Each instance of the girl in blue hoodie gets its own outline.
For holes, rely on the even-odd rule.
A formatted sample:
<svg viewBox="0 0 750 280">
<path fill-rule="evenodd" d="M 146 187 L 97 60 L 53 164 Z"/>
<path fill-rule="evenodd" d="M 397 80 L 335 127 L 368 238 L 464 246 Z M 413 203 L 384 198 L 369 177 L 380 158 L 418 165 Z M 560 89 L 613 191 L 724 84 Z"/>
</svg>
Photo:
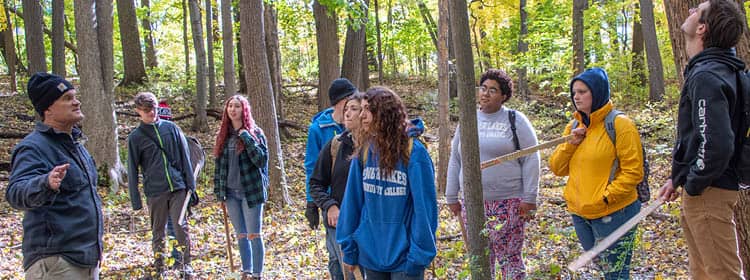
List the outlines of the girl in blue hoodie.
<svg viewBox="0 0 750 280">
<path fill-rule="evenodd" d="M 405 108 L 399 97 L 390 89 L 383 87 L 374 87 L 367 91 L 363 104 L 362 120 L 365 128 L 356 139 L 354 155 L 358 155 L 351 163 L 348 180 L 337 227 L 337 242 L 341 244 L 344 264 L 351 270 L 356 266 L 361 266 L 367 279 L 423 279 L 424 271 L 436 255 L 435 234 L 437 223 L 437 206 L 433 164 L 426 148 L 420 141 L 412 139 L 406 134 L 407 116 Z"/>
</svg>

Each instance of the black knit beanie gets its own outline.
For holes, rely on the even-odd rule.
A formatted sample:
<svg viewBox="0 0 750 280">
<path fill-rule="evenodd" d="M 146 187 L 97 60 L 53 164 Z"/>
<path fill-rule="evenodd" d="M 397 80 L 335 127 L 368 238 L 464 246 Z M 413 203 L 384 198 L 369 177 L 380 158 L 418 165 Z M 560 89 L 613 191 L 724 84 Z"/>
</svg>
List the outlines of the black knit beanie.
<svg viewBox="0 0 750 280">
<path fill-rule="evenodd" d="M 44 111 L 49 107 L 61 96 L 66 92 L 74 88 L 70 82 L 57 75 L 44 72 L 37 72 L 28 80 L 27 91 L 32 104 L 39 115 L 43 117 Z"/>
<path fill-rule="evenodd" d="M 331 85 L 328 92 L 331 105 L 332 107 L 341 100 L 351 95 L 357 91 L 357 89 L 348 79 L 344 78 L 339 78 L 334 80 Z"/>
</svg>

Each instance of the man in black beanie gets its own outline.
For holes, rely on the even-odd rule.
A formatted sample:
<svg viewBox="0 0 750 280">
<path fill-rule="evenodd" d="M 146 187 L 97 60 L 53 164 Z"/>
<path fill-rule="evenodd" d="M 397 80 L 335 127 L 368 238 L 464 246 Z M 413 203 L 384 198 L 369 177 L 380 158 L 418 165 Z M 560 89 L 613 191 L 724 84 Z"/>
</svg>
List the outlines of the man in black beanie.
<svg viewBox="0 0 750 280">
<path fill-rule="evenodd" d="M 308 136 L 306 148 L 306 154 L 304 163 L 306 175 L 306 195 L 307 201 L 305 215 L 312 229 L 316 229 L 320 222 L 320 217 L 318 209 L 310 193 L 310 179 L 313 173 L 320 151 L 326 143 L 330 141 L 334 136 L 343 132 L 345 128 L 342 124 L 343 120 L 343 115 L 347 97 L 357 92 L 357 88 L 346 78 L 340 78 L 333 81 L 328 91 L 331 107 L 328 108 L 316 114 L 313 118 L 308 130 Z M 332 275 L 339 275 L 333 279 L 342 278 L 339 262 L 331 246 L 336 246 L 335 241 L 327 240 L 327 244 L 329 255 L 329 270 Z"/>
<path fill-rule="evenodd" d="M 98 267 L 101 260 L 103 244 L 103 224 L 101 211 L 102 205 L 96 190 L 97 182 L 97 170 L 92 158 L 80 142 L 83 133 L 75 126 L 83 117 L 75 88 L 60 76 L 39 72 L 29 79 L 27 90 L 34 108 L 42 119 L 31 133 L 15 146 L 12 155 L 12 169 L 5 198 L 14 209 L 24 210 L 23 265 L 27 279 L 98 279 Z"/>
</svg>

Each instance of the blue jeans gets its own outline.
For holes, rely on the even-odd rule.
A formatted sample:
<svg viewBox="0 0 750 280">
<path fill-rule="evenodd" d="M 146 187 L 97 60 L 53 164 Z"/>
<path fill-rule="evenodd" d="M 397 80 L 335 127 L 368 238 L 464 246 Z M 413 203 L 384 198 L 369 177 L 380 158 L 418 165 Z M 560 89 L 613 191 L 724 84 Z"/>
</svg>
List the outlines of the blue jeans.
<svg viewBox="0 0 750 280">
<path fill-rule="evenodd" d="M 589 250 L 598 242 L 605 238 L 630 219 L 639 213 L 641 206 L 640 201 L 636 200 L 635 202 L 607 216 L 595 219 L 588 219 L 572 214 L 573 222 L 579 240 L 585 251 Z M 629 269 L 637 226 L 630 230 L 616 242 L 604 251 L 597 257 L 597 261 L 605 275 L 605 279 L 610 280 L 625 280 L 629 279 Z"/>
<path fill-rule="evenodd" d="M 264 247 L 261 235 L 263 203 L 249 208 L 243 191 L 228 189 L 227 194 L 226 207 L 237 237 L 242 265 L 242 271 L 246 273 L 252 273 L 253 276 L 260 277 L 263 269 L 264 255 Z M 251 236 L 247 235 L 257 234 L 257 237 Z"/>
<path fill-rule="evenodd" d="M 326 248 L 328 252 L 329 258 L 328 269 L 332 280 L 343 280 L 344 277 L 341 266 L 343 261 L 343 256 L 341 255 L 340 246 L 336 241 L 336 228 L 325 227 L 326 231 Z M 347 270 L 347 279 L 355 279 L 354 274 Z M 328 212 L 324 211 L 323 218 L 327 219 L 327 213 Z"/>
<path fill-rule="evenodd" d="M 365 279 L 370 280 L 424 280 L 424 272 L 423 272 L 417 276 L 407 276 L 405 272 L 383 272 L 375 271 L 364 268 L 362 268 L 364 271 Z"/>
</svg>

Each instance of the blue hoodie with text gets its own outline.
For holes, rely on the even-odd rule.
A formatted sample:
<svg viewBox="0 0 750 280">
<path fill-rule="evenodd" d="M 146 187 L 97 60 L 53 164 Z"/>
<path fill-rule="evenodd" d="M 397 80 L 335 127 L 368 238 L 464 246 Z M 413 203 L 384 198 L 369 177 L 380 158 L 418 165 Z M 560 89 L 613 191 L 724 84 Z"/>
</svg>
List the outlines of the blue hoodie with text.
<svg viewBox="0 0 750 280">
<path fill-rule="evenodd" d="M 366 149 L 367 155 L 363 166 L 362 159 L 352 160 L 346 189 L 337 227 L 337 242 L 341 244 L 344 262 L 351 265 L 360 265 L 370 270 L 385 272 L 404 272 L 408 275 L 418 275 L 430 264 L 436 254 L 435 233 L 437 226 L 437 205 L 433 163 L 425 146 L 419 141 L 414 141 L 408 164 L 399 161 L 395 169 L 389 174 L 381 174 L 378 164 L 378 157 L 372 148 Z"/>
</svg>

